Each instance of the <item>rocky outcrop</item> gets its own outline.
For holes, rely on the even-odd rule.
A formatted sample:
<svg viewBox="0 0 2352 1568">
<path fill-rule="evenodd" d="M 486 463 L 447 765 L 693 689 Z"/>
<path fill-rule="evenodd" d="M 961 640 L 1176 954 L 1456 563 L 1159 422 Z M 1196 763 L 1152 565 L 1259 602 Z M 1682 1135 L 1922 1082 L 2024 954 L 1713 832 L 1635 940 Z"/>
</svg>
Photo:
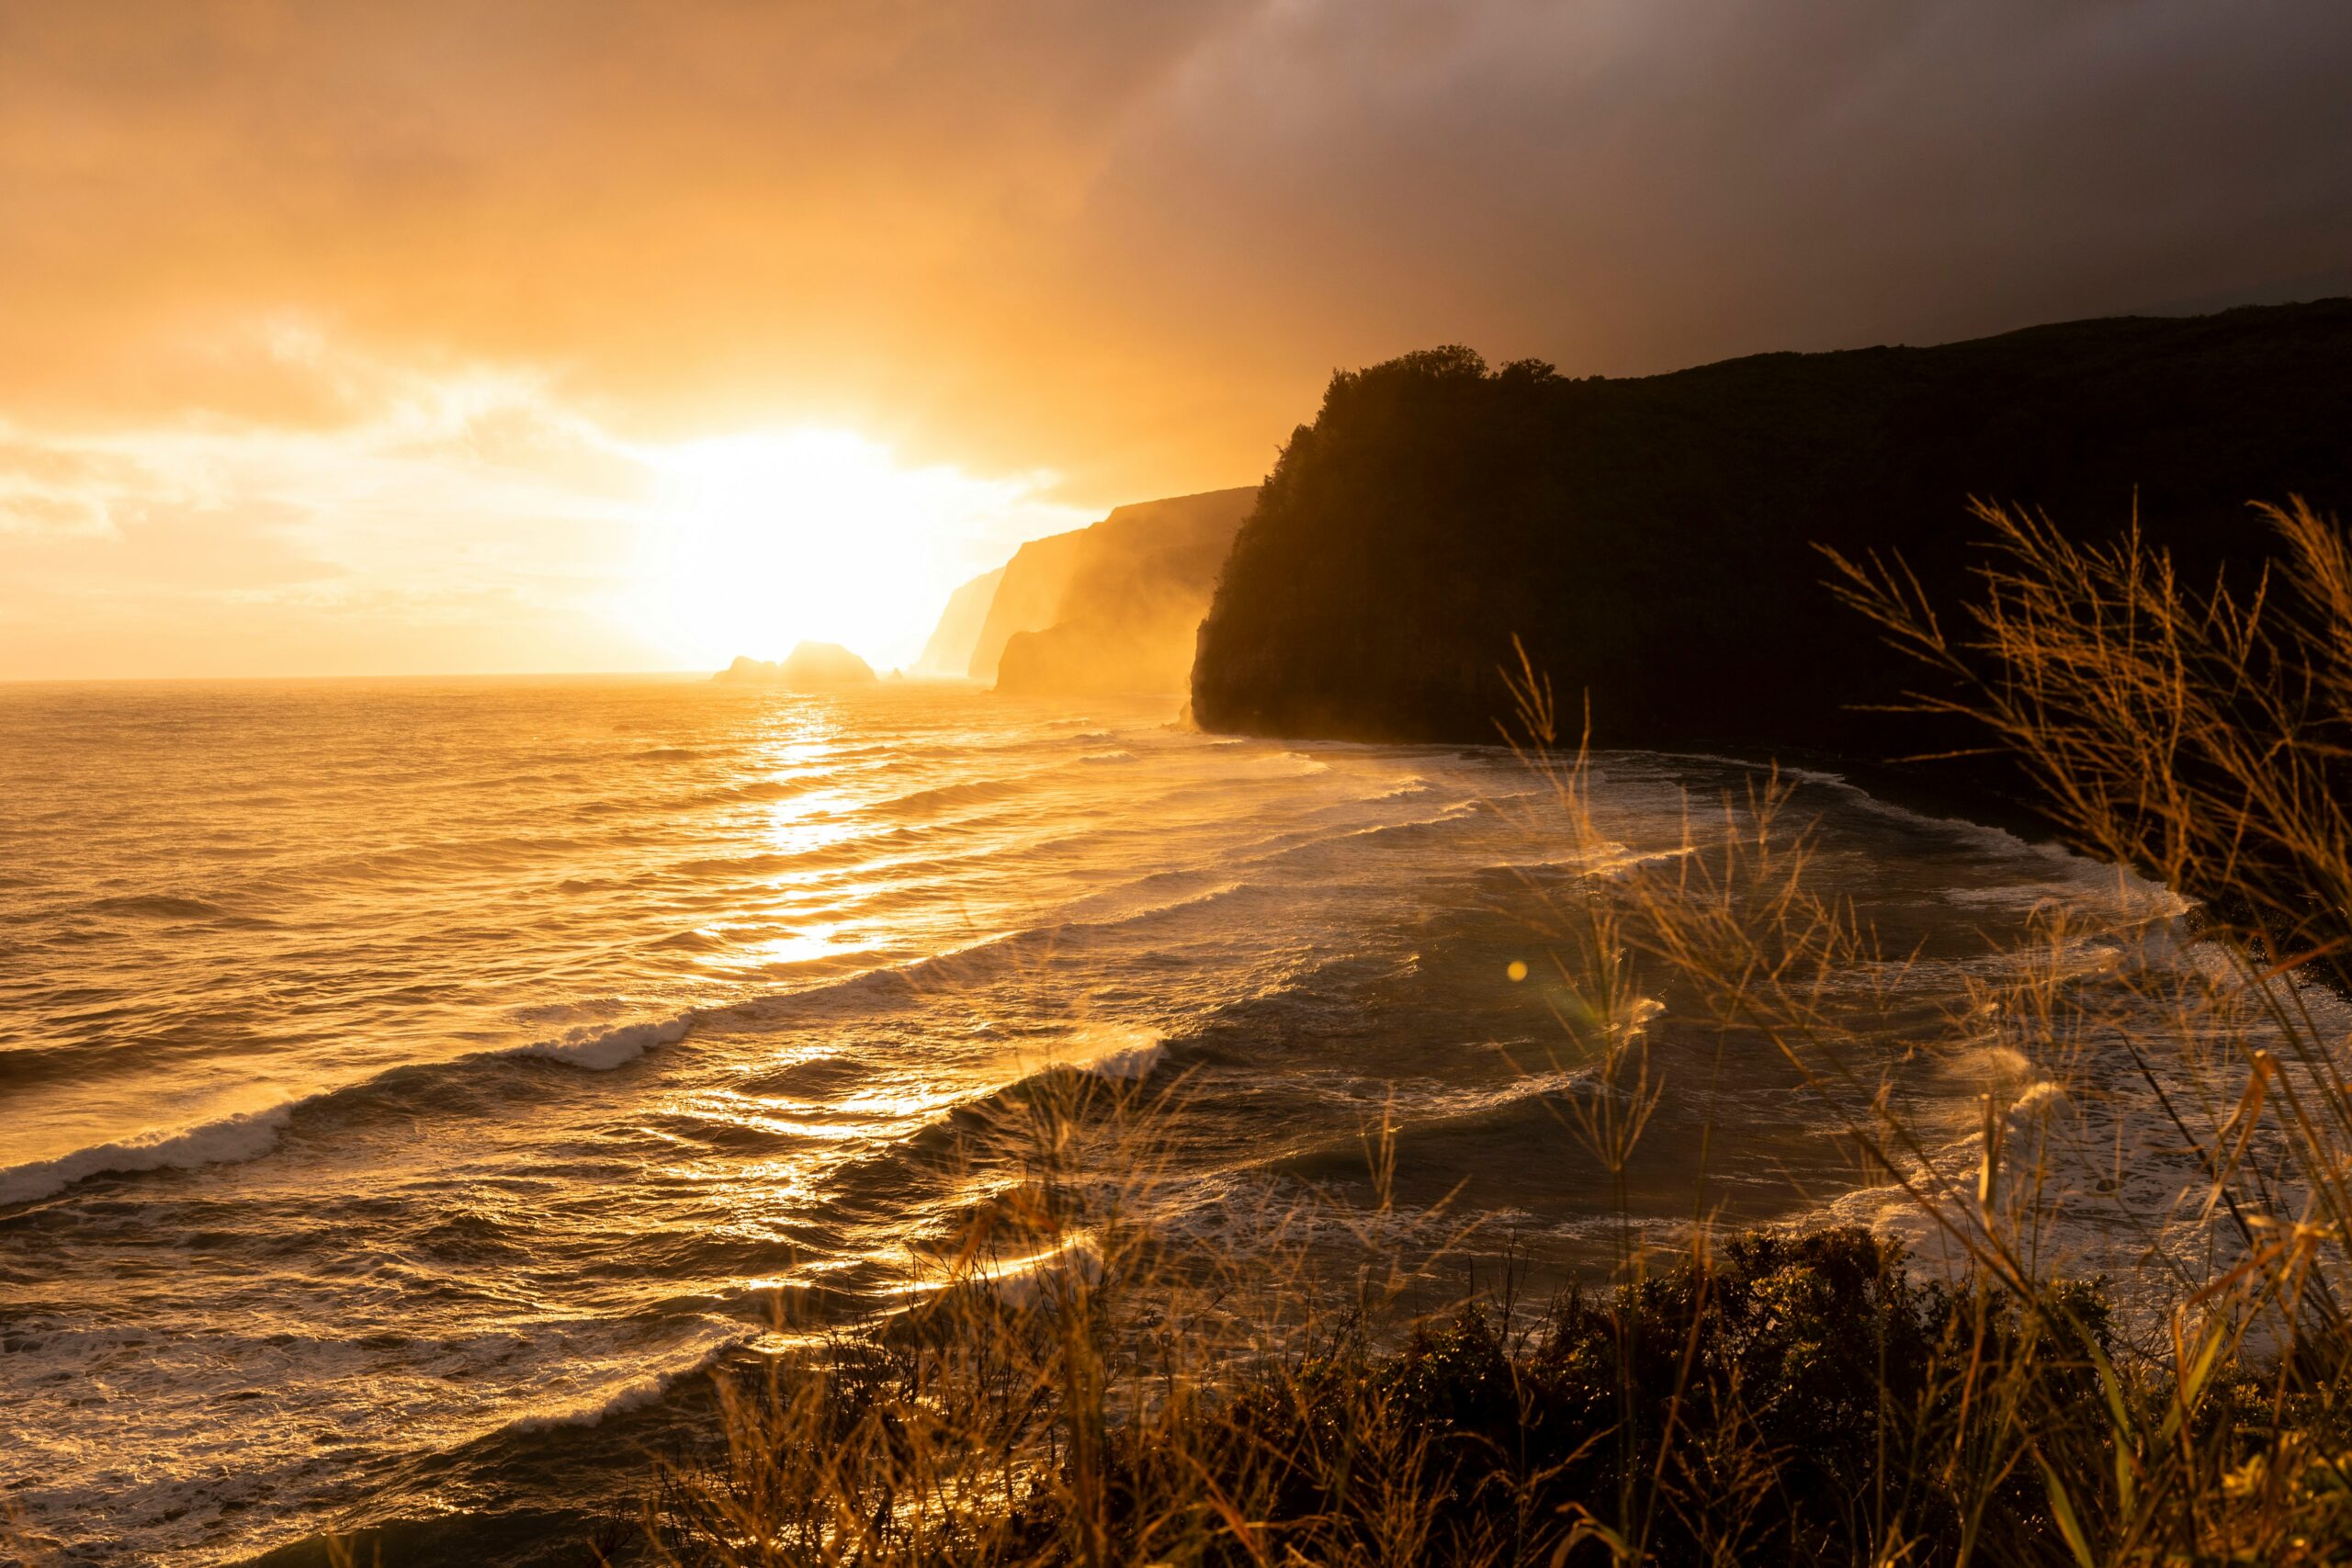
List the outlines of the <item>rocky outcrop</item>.
<svg viewBox="0 0 2352 1568">
<path fill-rule="evenodd" d="M 803 641 L 782 661 L 763 661 L 740 656 L 713 679 L 724 682 L 778 685 L 806 690 L 867 684 L 876 681 L 876 673 L 862 657 L 837 644 Z"/>
<path fill-rule="evenodd" d="M 1532 361 L 1492 371 L 1465 349 L 1435 350 L 1334 378 L 1316 421 L 1293 435 L 1233 547 L 1201 634 L 1191 689 L 1196 719 L 1209 728 L 1277 734 L 1492 741 L 1511 706 L 1498 671 L 1514 662 L 1514 636 L 1556 687 L 1571 732 L 1588 697 L 1595 744 L 1896 757 L 1933 749 L 1950 737 L 1882 710 L 1925 677 L 1830 593 L 1821 545 L 1855 556 L 1898 553 L 1944 606 L 1975 598 L 1984 530 L 1967 513 L 1972 496 L 2038 509 L 2072 532 L 2113 535 L 2137 520 L 2148 540 L 2173 549 L 2192 579 L 2267 549 L 2269 536 L 2245 503 L 2299 493 L 2324 509 L 2352 506 L 2352 301 L 2335 300 L 2190 319 L 2086 321 L 1937 347 L 1767 355 L 1654 378 L 1567 379 Z"/>
<path fill-rule="evenodd" d="M 1198 628 L 1231 541 L 1256 499 L 1256 487 L 1243 487 L 1122 506 L 1089 528 L 1038 543 L 1055 547 L 1035 564 L 1032 594 L 1008 609 L 1001 623 L 1009 627 L 995 671 L 999 691 L 1030 694 L 1098 692 L 1181 693 L 1186 689 Z M 1003 605 L 1023 571 L 1023 557 L 1015 556 L 998 597 Z M 1048 614 L 1035 614 L 1052 573 L 1060 577 Z"/>
<path fill-rule="evenodd" d="M 950 597 L 914 668 L 921 674 L 962 676 L 968 673 L 992 604 L 1007 569 L 1001 567 L 964 583 Z"/>
</svg>

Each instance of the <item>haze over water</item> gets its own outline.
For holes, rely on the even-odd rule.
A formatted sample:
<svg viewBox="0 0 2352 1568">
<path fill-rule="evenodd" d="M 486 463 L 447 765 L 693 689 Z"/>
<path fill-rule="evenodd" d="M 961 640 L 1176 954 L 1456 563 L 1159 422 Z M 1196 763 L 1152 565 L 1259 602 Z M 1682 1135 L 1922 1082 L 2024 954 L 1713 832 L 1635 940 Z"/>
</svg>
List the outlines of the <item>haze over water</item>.
<svg viewBox="0 0 2352 1568">
<path fill-rule="evenodd" d="M 1541 1258 L 1573 1266 L 1611 1224 L 1610 1198 L 1560 1116 L 1581 1075 L 1550 1009 L 1560 995 L 1526 919 L 1534 892 L 1604 868 L 1564 863 L 1530 779 L 1501 750 L 1235 740 L 1179 728 L 1170 702 L 1100 701 L 1073 711 L 922 683 L 820 696 L 673 680 L 572 680 L 0 687 L 0 1440 L 6 1499 L 77 1563 L 220 1562 L 357 1517 L 607 1506 L 641 1481 L 641 1451 L 690 1418 L 698 1366 L 759 1334 L 777 1289 L 839 1320 L 884 1301 L 906 1250 L 995 1179 L 948 1157 L 955 1131 L 1022 1081 L 1063 1068 L 1177 1089 L 1177 1186 L 1197 1202 L 1308 1181 L 1359 1191 L 1366 1128 L 1394 1119 L 1408 1207 L 1459 1194 Z M 1925 954 L 1907 984 L 1929 1005 L 1956 994 L 1995 924 L 2113 874 L 1814 781 L 1794 803 L 1822 824 L 1821 877 Z M 1749 1219 L 1792 1215 L 1852 1187 L 1851 1161 L 1777 1058 L 1719 1059 L 1710 1041 L 1666 1033 L 1658 1043 L 1668 1088 L 1634 1179 L 1642 1218 L 1688 1218 L 1703 1129 L 1716 1122 L 1705 1203 Z M 1738 764 L 1622 754 L 1600 759 L 1595 804 L 1628 863 L 1675 851 L 1685 818 L 1755 782 Z M 1964 1125 L 1976 1083 L 1922 1079 Z M 486 1522 L 479 1561 L 526 1559 Z"/>
</svg>

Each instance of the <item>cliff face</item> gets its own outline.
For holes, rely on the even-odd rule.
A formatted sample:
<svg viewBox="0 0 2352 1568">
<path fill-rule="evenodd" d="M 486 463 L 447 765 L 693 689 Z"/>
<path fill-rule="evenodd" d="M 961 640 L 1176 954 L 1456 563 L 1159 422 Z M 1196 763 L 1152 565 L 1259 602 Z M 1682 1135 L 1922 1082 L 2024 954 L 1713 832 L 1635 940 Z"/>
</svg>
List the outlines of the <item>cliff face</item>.
<svg viewBox="0 0 2352 1568">
<path fill-rule="evenodd" d="M 1934 348 L 1769 355 L 1642 379 L 1565 379 L 1532 361 L 1490 372 L 1467 350 L 1438 350 L 1334 378 L 1316 423 L 1295 432 L 1235 543 L 1199 638 L 1192 700 L 1204 727 L 1259 733 L 1491 741 L 1510 707 L 1497 668 L 1513 661 L 1513 634 L 1554 682 L 1570 734 L 1589 694 L 1595 744 L 1825 751 L 1877 759 L 1928 750 L 1948 740 L 1915 717 L 1856 711 L 1920 686 L 1925 672 L 1882 647 L 1871 626 L 1830 596 L 1820 544 L 1851 555 L 1899 552 L 1942 606 L 1973 599 L 1983 527 L 1965 513 L 1970 497 L 2035 507 L 2076 535 L 2112 536 L 2137 516 L 2151 541 L 2174 547 L 2190 581 L 2268 547 L 2247 501 L 2301 494 L 2325 511 L 2352 506 L 2352 301 L 2334 300 L 2185 320 L 2120 319 L 2070 323 Z"/>
<path fill-rule="evenodd" d="M 989 608 L 1007 569 L 1000 567 L 960 586 L 950 597 L 934 629 L 914 668 L 921 672 L 943 675 L 966 675 L 980 638 Z"/>
<path fill-rule="evenodd" d="M 1056 620 L 1065 589 L 1077 567 L 1085 530 L 1081 529 L 1023 543 L 1002 571 L 971 651 L 966 672 L 978 680 L 994 681 L 1007 642 L 1016 634 L 1046 628 Z"/>
<path fill-rule="evenodd" d="M 999 690 L 1023 693 L 1110 691 L 1180 693 L 1186 689 L 1199 625 L 1233 537 L 1257 498 L 1254 486 L 1123 506 L 1079 535 L 1053 613 L 1045 624 L 1009 636 L 1000 659 Z"/>
</svg>

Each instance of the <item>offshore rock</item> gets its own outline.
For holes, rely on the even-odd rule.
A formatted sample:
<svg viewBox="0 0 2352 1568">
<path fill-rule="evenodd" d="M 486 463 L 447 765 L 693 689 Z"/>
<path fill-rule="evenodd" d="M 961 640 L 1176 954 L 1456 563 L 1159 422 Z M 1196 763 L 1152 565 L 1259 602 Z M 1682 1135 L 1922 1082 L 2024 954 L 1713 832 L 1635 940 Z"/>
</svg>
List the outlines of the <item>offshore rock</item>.
<svg viewBox="0 0 2352 1568">
<path fill-rule="evenodd" d="M 871 683 L 878 678 L 864 659 L 838 644 L 803 641 L 782 661 L 763 661 L 739 656 L 729 668 L 713 678 L 718 682 L 781 685 L 800 689 L 814 689 Z"/>
</svg>

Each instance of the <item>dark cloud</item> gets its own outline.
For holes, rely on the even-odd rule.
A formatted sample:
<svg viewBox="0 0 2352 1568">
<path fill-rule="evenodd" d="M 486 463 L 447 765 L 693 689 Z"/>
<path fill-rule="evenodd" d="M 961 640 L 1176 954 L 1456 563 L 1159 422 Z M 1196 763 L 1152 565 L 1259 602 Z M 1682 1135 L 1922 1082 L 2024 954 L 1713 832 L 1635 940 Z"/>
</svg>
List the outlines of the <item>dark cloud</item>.
<svg viewBox="0 0 2352 1568">
<path fill-rule="evenodd" d="M 1647 370 L 1752 349 L 1945 337 L 2063 316 L 2328 286 L 2352 270 L 2352 9 L 2332 2 L 1888 0 L 1271 0 L 1259 4 L 0 4 L 0 415 L 32 422 L 222 416 L 295 425 L 365 418 L 371 394 L 288 356 L 206 347 L 286 311 L 393 362 L 486 359 L 543 367 L 570 396 L 624 427 L 675 433 L 750 417 L 826 418 L 985 469 L 1057 465 L 1091 500 L 1253 479 L 1331 367 L 1450 338 L 1582 369 Z"/>
<path fill-rule="evenodd" d="M 1105 186 L 1119 218 L 1105 223 L 1193 321 L 1239 314 L 1254 331 L 1330 342 L 1335 363 L 1454 336 L 1585 369 L 1648 370 L 1751 349 L 1942 337 L 2057 317 L 2255 292 L 2287 277 L 2352 282 L 2352 99 L 2339 89 L 2352 65 L 2352 8 L 2311 5 L 1939 3 L 1762 5 L 1727 0 L 1561 6 L 1476 0 L 1467 5 L 1286 5 L 1223 37 L 1193 63 L 1179 98 Z"/>
</svg>

